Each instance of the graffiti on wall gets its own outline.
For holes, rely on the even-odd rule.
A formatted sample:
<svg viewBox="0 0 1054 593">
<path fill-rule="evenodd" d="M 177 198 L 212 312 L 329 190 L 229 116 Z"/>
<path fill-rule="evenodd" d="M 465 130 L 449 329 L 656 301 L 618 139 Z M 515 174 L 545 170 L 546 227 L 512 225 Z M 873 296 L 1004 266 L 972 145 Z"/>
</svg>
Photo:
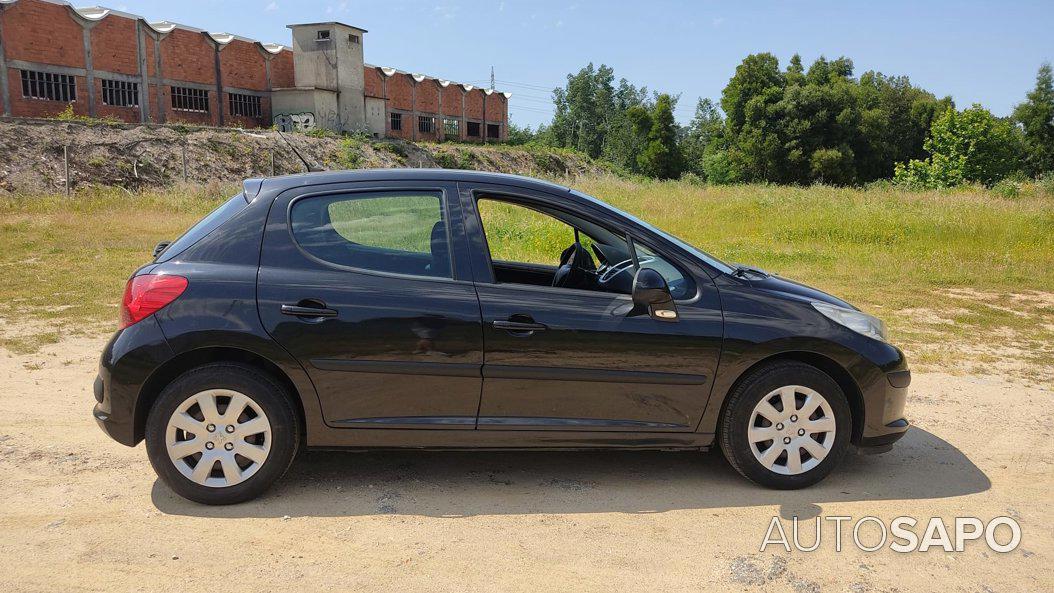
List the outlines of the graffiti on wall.
<svg viewBox="0 0 1054 593">
<path fill-rule="evenodd" d="M 314 130 L 316 127 L 315 114 L 310 112 L 293 114 L 276 114 L 273 119 L 273 124 L 279 131 L 286 132 L 292 132 L 296 131 L 303 132 Z"/>
</svg>

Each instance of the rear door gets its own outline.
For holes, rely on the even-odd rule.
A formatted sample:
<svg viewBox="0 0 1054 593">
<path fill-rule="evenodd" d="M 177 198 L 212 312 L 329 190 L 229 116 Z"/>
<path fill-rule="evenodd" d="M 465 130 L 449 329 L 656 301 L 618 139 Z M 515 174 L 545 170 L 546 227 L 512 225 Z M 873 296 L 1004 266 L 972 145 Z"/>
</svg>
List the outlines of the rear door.
<svg viewBox="0 0 1054 593">
<path fill-rule="evenodd" d="M 444 183 L 365 182 L 300 188 L 279 195 L 270 211 L 262 250 L 258 286 L 258 305 L 261 318 L 270 335 L 302 363 L 315 385 L 327 424 L 336 427 L 369 428 L 473 428 L 480 398 L 482 354 L 481 321 L 477 298 L 465 262 L 467 249 L 454 185 Z"/>
</svg>

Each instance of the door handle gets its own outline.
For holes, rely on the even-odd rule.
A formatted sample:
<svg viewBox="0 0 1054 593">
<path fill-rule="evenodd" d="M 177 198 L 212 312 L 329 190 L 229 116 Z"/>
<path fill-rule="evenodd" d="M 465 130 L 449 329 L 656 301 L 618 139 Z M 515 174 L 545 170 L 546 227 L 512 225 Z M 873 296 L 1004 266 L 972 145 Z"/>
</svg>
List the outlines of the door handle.
<svg viewBox="0 0 1054 593">
<path fill-rule="evenodd" d="M 339 314 L 336 310 L 317 306 L 305 306 L 299 305 L 283 304 L 281 307 L 281 314 L 307 318 L 328 318 L 335 317 Z"/>
<path fill-rule="evenodd" d="M 493 328 L 507 331 L 513 333 L 518 333 L 529 334 L 538 331 L 543 331 L 547 329 L 547 325 L 531 322 L 523 322 L 504 320 L 496 320 L 492 322 Z"/>
</svg>

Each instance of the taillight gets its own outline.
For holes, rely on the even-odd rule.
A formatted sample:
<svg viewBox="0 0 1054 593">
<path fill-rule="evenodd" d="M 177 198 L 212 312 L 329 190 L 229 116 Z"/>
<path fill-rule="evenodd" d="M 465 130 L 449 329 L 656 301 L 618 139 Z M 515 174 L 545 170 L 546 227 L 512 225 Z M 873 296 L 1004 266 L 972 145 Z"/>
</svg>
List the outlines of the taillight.
<svg viewBox="0 0 1054 593">
<path fill-rule="evenodd" d="M 120 330 L 140 321 L 171 303 L 183 293 L 189 283 L 185 277 L 170 275 L 148 275 L 135 276 L 128 281 L 123 297 L 120 318 Z"/>
</svg>

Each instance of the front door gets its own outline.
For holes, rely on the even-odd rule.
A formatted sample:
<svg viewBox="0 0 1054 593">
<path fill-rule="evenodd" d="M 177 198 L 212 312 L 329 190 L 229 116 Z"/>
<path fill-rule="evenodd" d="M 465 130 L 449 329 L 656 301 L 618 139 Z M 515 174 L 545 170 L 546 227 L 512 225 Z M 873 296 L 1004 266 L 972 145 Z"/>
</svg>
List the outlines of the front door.
<svg viewBox="0 0 1054 593">
<path fill-rule="evenodd" d="M 594 431 L 693 431 L 708 400 L 721 346 L 722 317 L 716 289 L 706 274 L 692 275 L 656 251 L 639 249 L 641 265 L 654 266 L 674 288 L 680 320 L 674 323 L 657 321 L 646 315 L 628 316 L 632 273 L 624 233 L 603 228 L 604 220 L 591 219 L 581 206 L 561 204 L 561 198 L 510 189 L 513 197 L 494 187 L 461 194 L 466 217 L 474 251 L 486 250 L 485 257 L 473 257 L 477 266 L 486 266 L 477 283 L 486 346 L 483 391 L 478 421 L 478 429 Z M 580 279 L 577 289 L 551 286 L 565 246 L 588 244 L 596 272 L 592 284 Z"/>
<path fill-rule="evenodd" d="M 452 186 L 416 182 L 412 184 L 345 184 L 292 190 L 278 197 L 270 212 L 262 254 L 258 285 L 259 313 L 268 333 L 300 361 L 314 382 L 326 421 L 329 426 L 355 428 L 474 428 L 481 390 L 482 339 L 480 315 L 476 293 L 459 256 L 466 248 L 455 191 Z"/>
</svg>

